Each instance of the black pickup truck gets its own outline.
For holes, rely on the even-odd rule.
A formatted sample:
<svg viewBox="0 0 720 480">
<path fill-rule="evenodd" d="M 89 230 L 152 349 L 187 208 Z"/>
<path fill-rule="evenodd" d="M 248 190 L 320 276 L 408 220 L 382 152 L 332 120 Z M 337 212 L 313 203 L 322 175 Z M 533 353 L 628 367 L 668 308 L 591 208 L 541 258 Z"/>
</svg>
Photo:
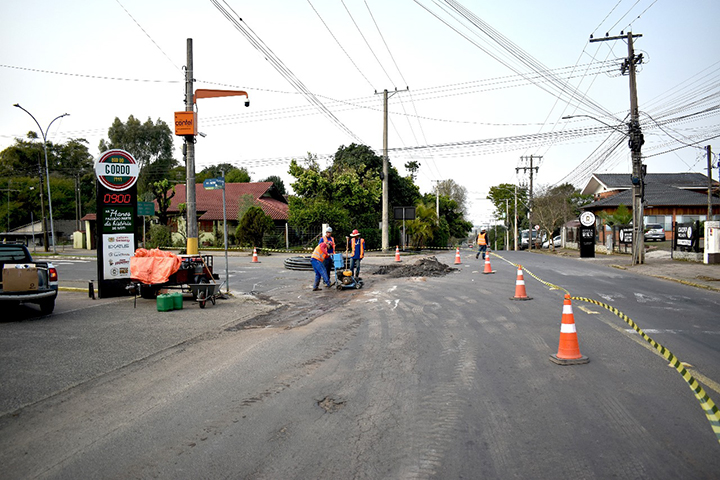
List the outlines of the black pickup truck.
<svg viewBox="0 0 720 480">
<path fill-rule="evenodd" d="M 56 268 L 50 262 L 34 262 L 26 247 L 21 244 L 0 244 L 0 308 L 4 308 L 1 304 L 33 303 L 39 305 L 42 314 L 50 314 L 54 310 L 55 302 L 58 292 L 58 276 Z"/>
</svg>

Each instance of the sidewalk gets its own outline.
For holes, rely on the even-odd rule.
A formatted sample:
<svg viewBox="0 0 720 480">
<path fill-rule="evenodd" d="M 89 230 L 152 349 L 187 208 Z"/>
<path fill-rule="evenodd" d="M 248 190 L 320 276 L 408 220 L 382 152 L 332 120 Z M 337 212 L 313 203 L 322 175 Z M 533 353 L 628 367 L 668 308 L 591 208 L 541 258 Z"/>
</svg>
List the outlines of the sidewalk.
<svg viewBox="0 0 720 480">
<path fill-rule="evenodd" d="M 580 258 L 579 250 L 558 249 L 556 253 L 546 250 L 541 250 L 537 253 L 576 258 L 580 261 L 602 264 L 612 268 L 618 268 L 642 275 L 650 276 L 709 290 L 720 292 L 720 264 L 707 264 L 681 260 L 672 260 L 669 251 L 653 250 L 646 252 L 644 264 L 632 266 L 631 254 L 609 254 L 596 253 L 595 258 Z"/>
<path fill-rule="evenodd" d="M 720 292 L 720 264 L 707 265 L 702 263 L 670 259 L 670 251 L 652 250 L 645 254 L 645 264 L 632 266 L 630 254 L 598 254 L 593 258 L 580 258 L 578 250 L 564 249 L 557 249 L 556 251 L 542 250 L 531 252 L 548 255 L 555 255 L 572 258 L 576 258 L 580 261 L 600 264 L 629 271 L 638 274 L 650 276 L 709 290 Z M 57 255 L 39 251 L 34 254 L 39 258 L 76 259 L 96 259 L 96 251 L 92 250 L 65 248 L 58 248 Z M 229 251 L 227 256 L 252 258 L 252 251 Z M 200 253 L 208 253 L 218 256 L 224 256 L 224 251 L 213 250 L 204 251 Z M 274 253 L 273 256 L 301 256 L 304 254 Z M 366 258 L 371 258 L 376 255 L 368 254 Z M 82 285 L 83 289 L 88 285 Z M 61 288 L 63 283 L 61 278 Z"/>
</svg>

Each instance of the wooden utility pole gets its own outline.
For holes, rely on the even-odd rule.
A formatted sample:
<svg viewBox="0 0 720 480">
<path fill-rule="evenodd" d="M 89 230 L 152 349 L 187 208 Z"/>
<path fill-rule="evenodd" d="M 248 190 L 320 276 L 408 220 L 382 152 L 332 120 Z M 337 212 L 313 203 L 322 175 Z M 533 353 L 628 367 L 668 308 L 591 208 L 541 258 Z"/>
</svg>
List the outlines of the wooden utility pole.
<svg viewBox="0 0 720 480">
<path fill-rule="evenodd" d="M 195 169 L 195 135 L 184 135 L 185 145 L 186 175 L 186 228 L 187 240 L 186 253 L 190 255 L 196 255 L 199 253 L 198 246 L 198 230 L 196 210 Z M 192 39 L 187 39 L 187 55 L 186 78 L 185 109 L 188 113 L 194 111 L 193 83 L 194 81 L 193 70 L 193 56 Z"/>
<path fill-rule="evenodd" d="M 382 185 L 382 202 L 381 245 L 383 253 L 389 249 L 389 182 L 388 173 L 389 169 L 388 150 L 388 98 L 398 92 L 396 88 L 391 95 L 386 88 L 383 92 L 383 156 Z M 410 89 L 406 87 L 405 92 Z"/>
<path fill-rule="evenodd" d="M 529 221 L 528 247 L 531 251 L 533 244 L 532 233 L 534 230 L 532 222 L 533 194 L 533 170 L 536 174 L 540 168 L 537 166 L 533 167 L 533 159 L 536 158 L 540 160 L 544 157 L 540 156 L 536 156 L 530 155 L 529 157 L 523 156 L 521 160 L 529 161 L 529 167 L 516 167 L 516 174 L 520 170 L 527 172 L 529 169 L 529 198 L 528 203 L 529 213 L 528 217 Z"/>
<path fill-rule="evenodd" d="M 633 265 L 644 263 L 644 185 L 645 167 L 642 163 L 641 149 L 644 142 L 644 138 L 640 127 L 636 78 L 636 64 L 642 63 L 643 58 L 641 54 L 636 57 L 634 53 L 633 38 L 641 37 L 641 34 L 633 35 L 631 31 L 625 35 L 595 39 L 591 38 L 590 42 L 627 39 L 628 47 L 628 56 L 624 61 L 621 67 L 622 74 L 629 73 L 630 99 L 630 120 L 628 124 L 628 143 L 631 151 L 632 163 L 632 173 L 631 178 L 633 193 L 633 228 L 632 261 Z"/>
</svg>

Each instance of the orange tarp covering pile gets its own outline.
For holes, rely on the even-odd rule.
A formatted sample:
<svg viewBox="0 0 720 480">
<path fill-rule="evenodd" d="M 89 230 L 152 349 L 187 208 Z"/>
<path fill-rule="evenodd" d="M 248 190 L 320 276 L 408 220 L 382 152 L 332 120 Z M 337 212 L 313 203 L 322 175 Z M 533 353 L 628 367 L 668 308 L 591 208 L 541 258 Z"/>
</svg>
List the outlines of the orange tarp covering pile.
<svg viewBox="0 0 720 480">
<path fill-rule="evenodd" d="M 175 253 L 155 249 L 148 250 L 141 248 L 136 250 L 135 255 L 130 259 L 131 279 L 140 281 L 145 284 L 158 284 L 168 282 L 169 276 L 178 271 L 182 260 Z"/>
</svg>

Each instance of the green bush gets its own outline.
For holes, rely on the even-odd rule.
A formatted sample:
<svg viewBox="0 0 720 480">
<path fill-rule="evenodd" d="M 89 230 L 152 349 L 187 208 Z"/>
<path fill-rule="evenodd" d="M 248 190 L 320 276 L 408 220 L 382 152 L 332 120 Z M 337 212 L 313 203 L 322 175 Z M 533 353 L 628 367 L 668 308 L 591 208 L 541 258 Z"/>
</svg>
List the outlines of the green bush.
<svg viewBox="0 0 720 480">
<path fill-rule="evenodd" d="M 172 235 L 169 227 L 164 225 L 155 224 L 150 227 L 149 231 L 147 234 L 146 247 L 149 249 L 165 247 L 168 247 L 172 245 Z"/>
</svg>

